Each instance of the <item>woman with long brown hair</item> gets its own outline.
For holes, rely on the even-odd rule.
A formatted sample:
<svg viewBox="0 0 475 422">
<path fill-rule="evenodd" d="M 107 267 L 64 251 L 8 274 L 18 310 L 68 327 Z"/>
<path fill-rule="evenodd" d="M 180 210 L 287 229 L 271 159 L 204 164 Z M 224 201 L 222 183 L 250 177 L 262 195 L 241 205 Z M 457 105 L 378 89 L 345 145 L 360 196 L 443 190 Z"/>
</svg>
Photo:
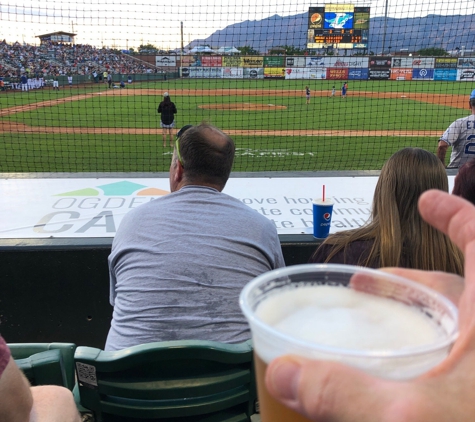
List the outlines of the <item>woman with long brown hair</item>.
<svg viewBox="0 0 475 422">
<path fill-rule="evenodd" d="M 444 166 L 434 154 L 419 148 L 405 148 L 392 155 L 383 166 L 375 189 L 371 221 L 358 229 L 340 232 L 329 236 L 310 258 L 310 262 L 321 262 L 342 263 L 377 268 L 382 267 L 395 266 L 426 270 L 436 270 L 463 275 L 463 255 L 447 236 L 432 227 L 421 218 L 417 206 L 419 197 L 425 190 L 436 189 L 448 192 L 448 179 Z"/>
</svg>

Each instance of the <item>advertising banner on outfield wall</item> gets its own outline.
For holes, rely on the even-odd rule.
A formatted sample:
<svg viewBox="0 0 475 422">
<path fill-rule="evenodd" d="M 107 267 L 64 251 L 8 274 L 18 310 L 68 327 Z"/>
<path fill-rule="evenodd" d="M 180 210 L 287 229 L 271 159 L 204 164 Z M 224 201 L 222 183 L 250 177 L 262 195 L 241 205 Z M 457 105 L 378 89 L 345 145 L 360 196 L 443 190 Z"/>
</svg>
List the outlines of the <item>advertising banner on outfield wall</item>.
<svg viewBox="0 0 475 422">
<path fill-rule="evenodd" d="M 308 68 L 308 79 L 326 79 L 327 77 L 327 69 L 325 68 L 313 68 L 315 69 L 310 68 L 309 70 Z"/>
<path fill-rule="evenodd" d="M 261 66 L 261 68 L 243 68 L 243 78 L 250 79 L 263 79 L 264 77 L 264 70 Z"/>
<path fill-rule="evenodd" d="M 305 67 L 306 58 L 304 57 L 286 57 L 285 60 L 285 66 L 288 67 Z"/>
<path fill-rule="evenodd" d="M 253 56 L 243 56 L 245 57 L 241 57 L 241 67 L 248 67 L 250 68 L 263 67 L 264 59 L 263 57 Z"/>
<path fill-rule="evenodd" d="M 412 57 L 405 57 L 399 58 L 393 57 L 391 67 L 396 68 L 434 68 L 434 58 L 428 58 L 420 57 L 416 58 Z"/>
<path fill-rule="evenodd" d="M 163 67 L 177 67 L 176 56 L 155 56 L 156 66 Z"/>
<path fill-rule="evenodd" d="M 464 57 L 458 59 L 457 67 L 460 68 L 475 68 L 475 58 L 471 57 Z"/>
<path fill-rule="evenodd" d="M 385 68 L 387 69 L 391 67 L 391 63 L 392 59 L 391 57 L 371 56 L 369 59 L 369 68 L 373 69 L 382 68 L 380 69 Z"/>
<path fill-rule="evenodd" d="M 220 56 L 202 56 L 201 61 L 203 67 L 221 67 L 222 65 L 222 57 Z"/>
<path fill-rule="evenodd" d="M 182 77 L 185 78 L 222 78 L 222 68 L 200 67 L 190 67 L 188 68 L 182 68 Z"/>
<path fill-rule="evenodd" d="M 306 67 L 319 67 L 334 68 L 338 67 L 349 68 L 368 68 L 368 57 L 338 57 L 326 56 L 324 57 L 316 56 L 314 57 L 306 57 Z"/>
<path fill-rule="evenodd" d="M 437 57 L 436 59 L 435 57 L 435 62 L 434 67 L 437 68 L 449 68 L 453 69 L 457 68 L 457 63 L 458 59 L 456 58 L 447 58 Z"/>
<path fill-rule="evenodd" d="M 367 80 L 369 76 L 369 70 L 366 68 L 352 68 L 348 70 L 348 79 L 351 80 Z"/>
<path fill-rule="evenodd" d="M 412 61 L 412 67 L 415 68 L 434 68 L 435 62 L 435 58 L 430 57 L 422 58 L 424 57 L 419 57 L 417 58 L 413 58 Z"/>
<path fill-rule="evenodd" d="M 225 67 L 230 67 L 237 68 L 242 67 L 242 64 L 241 57 L 233 56 L 223 56 L 222 59 L 222 66 Z"/>
<path fill-rule="evenodd" d="M 391 71 L 389 70 L 391 69 L 381 69 L 375 68 L 377 69 L 370 68 L 369 71 L 369 79 L 374 80 L 389 80 Z"/>
<path fill-rule="evenodd" d="M 223 67 L 222 70 L 222 77 L 225 78 L 243 78 L 243 68 L 233 67 Z"/>
<path fill-rule="evenodd" d="M 183 56 L 181 60 L 181 63 L 182 67 L 198 67 L 202 65 L 200 56 Z"/>
<path fill-rule="evenodd" d="M 303 68 L 286 68 L 285 71 L 285 79 L 310 79 L 309 73 L 314 71 L 313 69 Z"/>
<path fill-rule="evenodd" d="M 357 68 L 368 68 L 369 61 L 367 57 L 329 57 L 326 61 L 327 67 L 336 67 Z"/>
<path fill-rule="evenodd" d="M 412 77 L 413 79 L 424 80 L 433 80 L 434 78 L 434 69 L 430 68 L 432 69 L 420 68 L 422 69 L 413 69 L 412 72 Z"/>
<path fill-rule="evenodd" d="M 392 70 L 391 68 L 390 79 L 393 80 L 412 80 L 413 69 L 411 68 L 393 68 Z"/>
<path fill-rule="evenodd" d="M 308 67 L 325 67 L 325 58 L 320 56 L 313 56 L 309 57 L 306 57 L 305 60 L 305 66 Z"/>
<path fill-rule="evenodd" d="M 264 56 L 264 67 L 284 67 L 284 57 L 282 56 L 273 56 L 275 57 L 270 56 L 266 56 L 265 58 Z"/>
<path fill-rule="evenodd" d="M 269 67 L 265 67 L 264 70 L 264 78 L 279 79 L 284 79 L 285 77 L 285 68 Z"/>
<path fill-rule="evenodd" d="M 327 68 L 326 71 L 326 79 L 335 80 L 344 80 L 348 79 L 348 69 L 346 68 Z"/>
<path fill-rule="evenodd" d="M 457 79 L 457 69 L 434 69 L 434 80 L 451 81 L 456 81 Z"/>
<path fill-rule="evenodd" d="M 460 81 L 475 81 L 475 67 L 467 69 L 457 69 L 457 80 Z"/>
</svg>

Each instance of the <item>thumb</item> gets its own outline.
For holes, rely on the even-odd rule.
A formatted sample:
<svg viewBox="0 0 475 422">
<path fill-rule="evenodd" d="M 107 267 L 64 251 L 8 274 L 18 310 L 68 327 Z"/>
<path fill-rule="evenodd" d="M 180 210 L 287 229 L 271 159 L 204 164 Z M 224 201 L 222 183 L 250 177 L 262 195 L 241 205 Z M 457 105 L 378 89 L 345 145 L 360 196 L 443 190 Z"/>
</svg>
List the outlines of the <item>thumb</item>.
<svg viewBox="0 0 475 422">
<path fill-rule="evenodd" d="M 302 414 L 313 421 L 363 422 L 383 421 L 389 408 L 394 407 L 394 397 L 401 398 L 401 393 L 404 389 L 406 384 L 389 381 L 372 377 L 356 369 L 333 362 L 311 360 L 295 356 L 284 356 L 271 362 L 267 370 L 265 382 L 268 390 L 271 395 L 288 407 Z"/>
</svg>

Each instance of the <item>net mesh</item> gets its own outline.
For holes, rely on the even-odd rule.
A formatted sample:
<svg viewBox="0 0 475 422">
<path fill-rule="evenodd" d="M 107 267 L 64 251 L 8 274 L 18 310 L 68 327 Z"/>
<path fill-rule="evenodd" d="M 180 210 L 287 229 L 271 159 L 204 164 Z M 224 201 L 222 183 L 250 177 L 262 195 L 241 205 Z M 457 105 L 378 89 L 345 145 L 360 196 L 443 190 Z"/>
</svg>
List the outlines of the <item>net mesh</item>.
<svg viewBox="0 0 475 422">
<path fill-rule="evenodd" d="M 473 1 L 408 0 L 392 4 L 381 2 L 320 4 L 313 6 L 299 0 L 271 1 L 183 1 L 176 5 L 126 1 L 39 3 L 3 1 L 0 7 L 0 113 L 0 172 L 167 172 L 173 151 L 169 134 L 164 140 L 163 115 L 157 111 L 166 91 L 177 110 L 171 131 L 173 137 L 182 126 L 207 121 L 229 134 L 237 145 L 234 172 L 346 170 L 378 170 L 392 153 L 409 145 L 436 152 L 438 139 L 455 119 L 469 115 L 468 97 L 475 84 L 475 54 L 473 50 Z"/>
</svg>

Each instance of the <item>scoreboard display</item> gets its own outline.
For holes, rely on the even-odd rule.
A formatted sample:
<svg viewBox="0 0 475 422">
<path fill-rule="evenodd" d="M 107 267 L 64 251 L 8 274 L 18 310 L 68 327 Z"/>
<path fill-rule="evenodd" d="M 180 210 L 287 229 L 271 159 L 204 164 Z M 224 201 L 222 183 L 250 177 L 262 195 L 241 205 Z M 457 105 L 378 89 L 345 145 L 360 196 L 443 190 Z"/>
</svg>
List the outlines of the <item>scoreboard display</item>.
<svg viewBox="0 0 475 422">
<path fill-rule="evenodd" d="M 351 49 L 355 48 L 366 49 L 368 45 L 369 28 L 370 18 L 370 7 L 356 7 L 352 4 L 328 4 L 323 7 L 310 7 L 308 17 L 308 27 L 307 48 L 312 49 L 318 49 L 330 47 L 336 48 Z"/>
</svg>

